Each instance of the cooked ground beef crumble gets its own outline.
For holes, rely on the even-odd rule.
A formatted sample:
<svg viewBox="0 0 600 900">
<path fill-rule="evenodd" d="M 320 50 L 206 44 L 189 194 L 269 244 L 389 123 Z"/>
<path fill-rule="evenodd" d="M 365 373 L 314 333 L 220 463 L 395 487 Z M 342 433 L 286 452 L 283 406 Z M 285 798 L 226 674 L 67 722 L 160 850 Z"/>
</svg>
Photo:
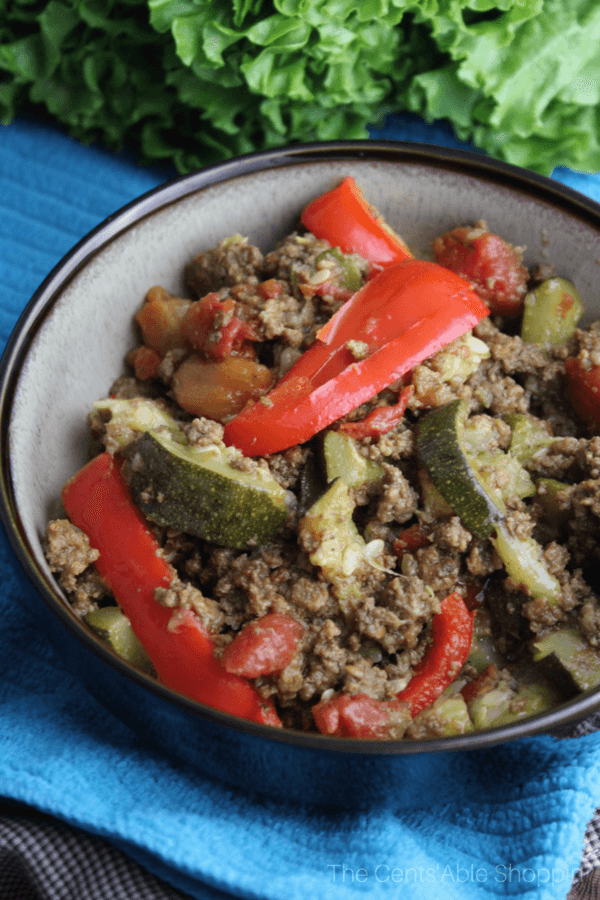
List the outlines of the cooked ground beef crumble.
<svg viewBox="0 0 600 900">
<path fill-rule="evenodd" d="M 470 699 L 507 689 L 519 697 L 512 674 L 534 641 L 560 623 L 572 626 L 592 648 L 600 647 L 600 609 L 592 571 L 600 559 L 598 519 L 600 515 L 600 440 L 575 413 L 565 397 L 565 358 L 575 357 L 587 367 L 600 364 L 600 329 L 576 330 L 566 343 L 545 348 L 521 340 L 513 318 L 492 315 L 472 330 L 482 349 L 473 370 L 449 377 L 438 354 L 416 367 L 411 374 L 343 418 L 344 422 L 358 422 L 379 406 L 395 403 L 408 382 L 413 386 L 405 417 L 387 433 L 354 440 L 357 455 L 367 464 L 378 467 L 379 477 L 352 486 L 353 521 L 366 542 L 381 542 L 377 565 L 365 557 L 334 584 L 310 558 L 320 542 L 303 518 L 322 488 L 323 436 L 263 459 L 239 457 L 231 464 L 246 475 L 264 469 L 293 497 L 285 524 L 269 544 L 241 549 L 226 548 L 165 526 L 152 526 L 173 576 L 171 585 L 155 591 L 155 600 L 175 613 L 191 610 L 211 635 L 218 658 L 245 626 L 272 612 L 284 613 L 304 625 L 293 659 L 281 670 L 254 679 L 259 695 L 273 700 L 285 727 L 316 731 L 310 708 L 339 692 L 386 703 L 404 689 L 431 645 L 431 623 L 445 597 L 456 591 L 467 600 L 484 634 L 483 621 L 504 658 L 481 671 L 469 660 L 457 674 L 457 690 L 474 684 Z M 253 337 L 234 346 L 231 357 L 259 364 L 280 378 L 314 341 L 318 330 L 370 275 L 370 264 L 355 254 L 346 258 L 309 234 L 294 233 L 266 256 L 238 235 L 195 257 L 185 269 L 187 299 L 177 298 L 160 288 L 152 288 L 145 301 L 169 304 L 179 318 L 206 295 L 216 298 L 220 317 L 213 319 L 211 341 L 221 340 L 233 318 Z M 416 457 L 416 434 L 420 417 L 433 408 L 461 400 L 482 443 L 477 452 L 497 459 L 511 447 L 510 416 L 523 415 L 543 429 L 549 440 L 521 464 L 533 488 L 528 495 L 506 494 L 506 530 L 512 537 L 539 542 L 546 570 L 559 586 L 556 600 L 532 596 L 528 586 L 508 575 L 495 543 L 473 534 L 449 506 L 432 504 L 427 479 Z M 66 520 L 54 520 L 47 527 L 45 548 L 49 564 L 80 618 L 114 601 L 93 566 L 98 555 L 84 534 Z M 223 441 L 223 423 L 174 408 L 173 379 L 190 352 L 176 343 L 159 348 L 160 362 L 151 378 L 130 373 L 117 379 L 109 392 L 114 399 L 150 398 L 175 417 L 189 446 L 206 449 Z M 387 738 L 423 739 L 457 733 L 474 726 L 470 719 L 451 721 L 436 703 L 414 719 L 396 708 L 390 715 Z M 98 411 L 90 415 L 90 426 L 100 448 L 126 457 L 124 474 L 135 469 L 137 433 Z M 420 545 L 398 552 L 398 538 L 417 523 L 425 535 Z M 553 276 L 546 264 L 529 272 L 528 289 Z M 505 469 L 495 466 L 492 487 L 506 492 Z M 485 233 L 486 223 L 477 223 L 467 235 L 471 241 Z M 548 515 L 547 499 L 552 490 L 553 516 Z"/>
</svg>

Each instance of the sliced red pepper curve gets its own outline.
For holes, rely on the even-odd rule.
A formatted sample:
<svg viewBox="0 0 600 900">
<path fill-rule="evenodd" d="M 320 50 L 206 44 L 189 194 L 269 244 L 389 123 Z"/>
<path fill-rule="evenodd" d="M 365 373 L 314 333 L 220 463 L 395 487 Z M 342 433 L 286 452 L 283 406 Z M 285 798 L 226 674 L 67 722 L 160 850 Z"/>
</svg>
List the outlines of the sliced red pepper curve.
<svg viewBox="0 0 600 900">
<path fill-rule="evenodd" d="M 368 400 L 450 342 L 472 328 L 490 312 L 462 278 L 434 263 L 409 259 L 383 271 L 360 289 L 334 316 L 325 341 L 317 340 L 268 395 L 245 409 L 225 427 L 224 442 L 235 445 L 247 455 L 264 456 L 306 441 L 316 433 Z M 355 350 L 361 344 L 366 356 L 358 361 L 351 348 Z"/>
<path fill-rule="evenodd" d="M 318 238 L 327 240 L 332 247 L 337 247 L 344 253 L 356 252 L 375 265 L 385 267 L 412 256 L 405 243 L 380 218 L 376 216 L 352 177 L 346 177 L 337 187 L 313 200 L 302 212 L 301 220 L 305 227 Z"/>
<path fill-rule="evenodd" d="M 431 627 L 431 644 L 425 656 L 417 667 L 413 676 L 406 688 L 397 695 L 397 700 L 407 704 L 413 717 L 433 703 L 454 680 L 468 657 L 472 641 L 474 612 L 468 610 L 461 596 L 457 593 L 452 593 L 442 601 L 440 612 L 433 617 Z"/>
<path fill-rule="evenodd" d="M 201 623 L 191 612 L 185 611 L 173 621 L 173 611 L 160 605 L 154 598 L 154 588 L 169 586 L 174 572 L 163 558 L 157 555 L 158 545 L 141 514 L 131 499 L 128 488 L 114 460 L 105 453 L 95 458 L 66 483 L 63 492 L 63 502 L 70 521 L 87 535 L 91 545 L 101 553 L 95 564 L 100 574 L 110 586 L 119 604 L 149 656 L 162 682 L 167 686 L 194 700 L 252 721 L 278 726 L 282 725 L 272 704 L 262 699 L 253 686 L 246 679 L 226 671 L 214 654 L 210 636 Z"/>
<path fill-rule="evenodd" d="M 414 387 L 410 385 L 400 393 L 398 401 L 394 406 L 379 406 L 363 419 L 358 421 L 344 423 L 339 426 L 338 430 L 357 440 L 361 440 L 365 438 L 376 438 L 387 433 L 395 427 L 402 419 Z"/>
</svg>

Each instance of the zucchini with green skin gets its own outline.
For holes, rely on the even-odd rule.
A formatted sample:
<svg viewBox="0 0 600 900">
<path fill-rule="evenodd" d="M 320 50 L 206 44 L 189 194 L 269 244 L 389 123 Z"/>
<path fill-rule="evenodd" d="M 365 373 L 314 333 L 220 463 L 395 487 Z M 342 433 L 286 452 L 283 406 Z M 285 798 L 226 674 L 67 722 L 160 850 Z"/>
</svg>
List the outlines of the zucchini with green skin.
<svg viewBox="0 0 600 900">
<path fill-rule="evenodd" d="M 130 488 L 134 500 L 146 517 L 160 525 L 172 527 L 211 542 L 237 549 L 268 543 L 277 533 L 288 517 L 289 495 L 264 468 L 257 467 L 248 473 L 234 467 L 235 459 L 216 445 L 196 447 L 179 443 L 166 432 L 144 432 L 135 444 L 130 469 Z"/>
<path fill-rule="evenodd" d="M 502 490 L 494 483 L 497 467 L 506 469 L 506 484 L 507 494 L 513 491 L 523 498 L 536 492 L 530 478 L 510 454 L 501 454 L 490 464 L 487 453 L 478 453 L 481 443 L 476 431 L 466 429 L 467 407 L 462 401 L 453 401 L 428 413 L 419 423 L 417 434 L 417 452 L 435 487 L 472 534 L 483 539 L 490 538 L 504 563 L 507 573 L 516 584 L 532 597 L 545 599 L 551 604 L 556 603 L 560 595 L 560 584 L 548 570 L 543 558 L 540 545 L 532 538 L 521 539 L 512 535 L 505 525 L 506 509 Z M 487 468 L 490 477 L 486 479 L 481 475 Z M 520 479 L 520 471 L 528 477 Z M 483 467 L 478 466 L 481 458 Z"/>
<path fill-rule="evenodd" d="M 128 399 L 105 399 L 94 404 L 97 410 L 111 412 L 111 418 L 106 427 L 113 452 L 120 452 L 130 445 L 134 446 L 129 482 L 134 501 L 148 518 L 160 525 L 173 527 L 206 540 L 236 549 L 264 544 L 272 539 L 288 517 L 291 495 L 280 486 L 267 470 L 259 467 L 248 473 L 236 467 L 236 461 L 243 458 L 240 452 L 217 441 L 200 447 L 189 445 L 181 426 L 159 402 L 143 398 Z"/>
<path fill-rule="evenodd" d="M 145 650 L 133 630 L 129 621 L 118 606 L 110 606 L 91 611 L 83 617 L 83 621 L 89 626 L 100 639 L 106 643 L 123 659 L 147 674 L 154 674 L 154 668 Z"/>
<path fill-rule="evenodd" d="M 384 473 L 383 466 L 368 459 L 360 454 L 353 438 L 341 432 L 333 431 L 326 431 L 323 441 L 323 450 L 325 461 L 327 481 L 330 483 L 341 477 L 348 487 L 352 488 L 374 483 L 382 480 Z"/>
<path fill-rule="evenodd" d="M 464 427 L 468 410 L 462 401 L 453 401 L 432 411 L 420 420 L 417 432 L 417 450 L 420 461 L 426 469 L 436 489 L 474 535 L 483 539 L 491 536 L 497 523 L 501 522 L 505 515 L 505 506 L 498 492 L 493 498 L 479 475 L 464 445 Z"/>
</svg>

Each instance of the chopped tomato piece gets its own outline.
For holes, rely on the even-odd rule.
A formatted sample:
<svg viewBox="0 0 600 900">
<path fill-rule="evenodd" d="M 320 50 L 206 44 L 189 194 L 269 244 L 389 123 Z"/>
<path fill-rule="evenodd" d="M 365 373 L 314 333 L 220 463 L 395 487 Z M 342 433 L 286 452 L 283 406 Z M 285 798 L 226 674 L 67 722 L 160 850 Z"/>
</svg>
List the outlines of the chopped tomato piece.
<svg viewBox="0 0 600 900">
<path fill-rule="evenodd" d="M 191 304 L 181 322 L 180 331 L 183 339 L 193 350 L 215 360 L 222 360 L 230 356 L 238 354 L 246 341 L 257 341 L 257 336 L 250 325 L 236 315 L 237 307 L 235 302 L 231 297 L 222 301 L 217 293 L 212 293 Z"/>
<path fill-rule="evenodd" d="M 143 345 L 136 348 L 129 353 L 127 359 L 128 363 L 133 367 L 136 378 L 141 381 L 157 378 L 159 374 L 159 368 L 162 361 L 160 354 L 155 350 L 147 346 Z"/>
<path fill-rule="evenodd" d="M 282 671 L 292 660 L 305 630 L 303 625 L 297 620 L 283 613 L 271 612 L 245 626 L 242 630 L 226 648 L 220 660 L 227 671 L 250 678 L 255 678 L 261 675 L 267 675 Z"/>
<path fill-rule="evenodd" d="M 394 720 L 408 719 L 409 715 L 406 706 L 397 700 L 382 701 L 374 699 L 365 694 L 350 695 L 338 694 L 315 705 L 312 710 L 314 721 L 321 733 L 334 736 L 367 739 L 384 739 L 388 737 Z"/>
<path fill-rule="evenodd" d="M 411 553 L 425 546 L 429 543 L 429 536 L 431 532 L 430 526 L 420 523 L 416 523 L 402 531 L 393 543 L 393 550 L 400 560 L 405 552 Z"/>
<path fill-rule="evenodd" d="M 513 247 L 496 234 L 465 226 L 460 226 L 434 240 L 433 248 L 436 260 L 439 264 L 455 272 L 472 284 L 473 288 L 487 304 L 493 314 L 506 315 L 515 315 L 521 311 L 527 289 L 528 271 L 521 263 Z"/>
<path fill-rule="evenodd" d="M 567 377 L 567 389 L 569 398 L 576 412 L 584 420 L 600 427 L 600 365 L 586 367 L 579 358 L 571 357 L 565 360 L 565 366 Z"/>
</svg>

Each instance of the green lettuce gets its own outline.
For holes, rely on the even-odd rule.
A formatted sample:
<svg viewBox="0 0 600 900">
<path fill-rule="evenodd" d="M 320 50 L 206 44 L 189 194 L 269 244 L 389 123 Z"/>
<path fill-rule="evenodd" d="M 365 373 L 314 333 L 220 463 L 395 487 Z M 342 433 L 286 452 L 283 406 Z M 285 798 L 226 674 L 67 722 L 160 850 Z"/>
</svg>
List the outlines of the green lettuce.
<svg viewBox="0 0 600 900">
<path fill-rule="evenodd" d="M 146 162 L 169 161 L 182 173 L 240 153 L 297 142 L 368 136 L 367 125 L 380 123 L 388 112 L 409 110 L 429 120 L 449 119 L 458 135 L 498 158 L 548 174 L 557 163 L 582 171 L 600 171 L 600 59 L 597 36 L 600 31 L 600 4 L 592 0 L 416 0 L 79 0 L 0 0 L 0 120 L 7 124 L 18 112 L 33 109 L 61 121 L 79 140 L 132 149 Z"/>
</svg>

